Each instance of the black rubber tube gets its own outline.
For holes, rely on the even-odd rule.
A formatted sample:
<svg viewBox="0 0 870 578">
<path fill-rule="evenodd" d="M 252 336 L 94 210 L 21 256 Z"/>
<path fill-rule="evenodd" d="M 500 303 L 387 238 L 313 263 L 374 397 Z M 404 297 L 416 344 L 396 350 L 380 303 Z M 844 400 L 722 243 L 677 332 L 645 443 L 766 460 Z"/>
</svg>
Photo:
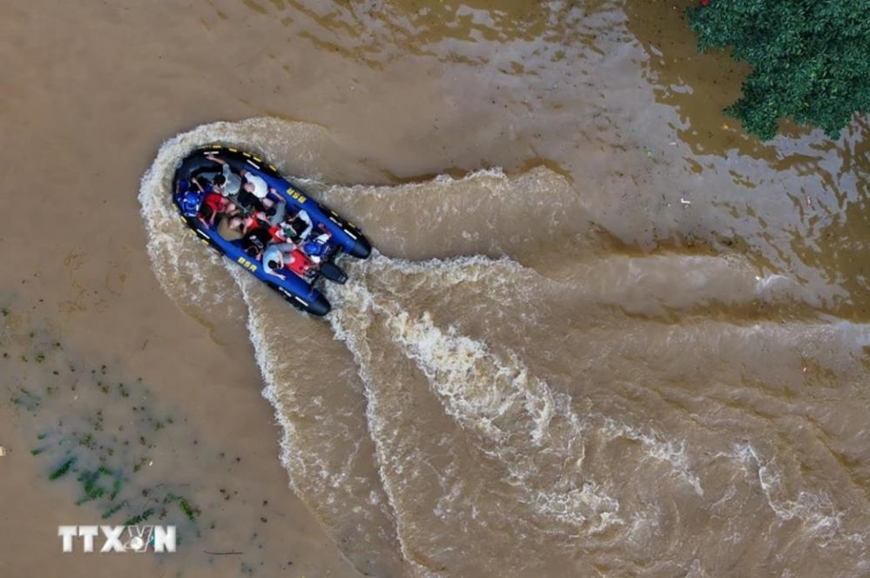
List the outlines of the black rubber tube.
<svg viewBox="0 0 870 578">
<path fill-rule="evenodd" d="M 350 252 L 351 255 L 357 258 L 361 259 L 365 259 L 369 257 L 371 253 L 371 245 L 369 241 L 363 236 L 359 235 L 357 240 Z"/>
<path fill-rule="evenodd" d="M 331 305 L 324 295 L 319 295 L 316 301 L 308 303 L 305 309 L 311 314 L 317 316 L 326 316 L 331 310 Z"/>
</svg>

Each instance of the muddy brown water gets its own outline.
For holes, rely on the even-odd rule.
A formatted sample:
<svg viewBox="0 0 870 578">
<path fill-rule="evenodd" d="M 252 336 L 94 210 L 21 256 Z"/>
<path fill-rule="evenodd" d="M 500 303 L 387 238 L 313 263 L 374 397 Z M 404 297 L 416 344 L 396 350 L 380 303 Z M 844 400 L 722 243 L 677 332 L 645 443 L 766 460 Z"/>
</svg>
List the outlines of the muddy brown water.
<svg viewBox="0 0 870 578">
<path fill-rule="evenodd" d="M 3 308 L 0 488 L 0 576 L 426 576 L 861 577 L 870 575 L 867 356 L 870 334 L 864 257 L 867 245 L 868 121 L 857 117 L 838 141 L 793 125 L 768 144 L 755 141 L 719 110 L 737 97 L 747 69 L 721 54 L 697 54 L 679 2 L 374 1 L 357 3 L 269 0 L 142 3 L 38 1 L 0 4 L 3 191 L 0 304 Z M 326 321 L 302 317 L 240 270 L 208 254 L 173 218 L 166 194 L 175 160 L 195 146 L 218 141 L 253 149 L 360 226 L 378 250 L 367 263 L 346 263 L 352 281 L 328 290 L 336 310 Z M 143 512 L 177 524 L 183 538 L 175 555 L 61 554 L 59 524 L 97 524 L 106 519 L 118 523 Z"/>
</svg>

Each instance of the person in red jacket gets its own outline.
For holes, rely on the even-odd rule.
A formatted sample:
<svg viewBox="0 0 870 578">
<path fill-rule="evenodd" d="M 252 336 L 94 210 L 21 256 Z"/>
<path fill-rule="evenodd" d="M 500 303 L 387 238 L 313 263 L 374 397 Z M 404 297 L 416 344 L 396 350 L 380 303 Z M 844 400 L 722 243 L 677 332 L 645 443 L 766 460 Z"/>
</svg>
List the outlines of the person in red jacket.
<svg viewBox="0 0 870 578">
<path fill-rule="evenodd" d="M 223 214 L 233 216 L 238 213 L 238 209 L 234 203 L 224 196 L 217 192 L 210 192 L 205 195 L 200 210 L 200 220 L 209 227 L 213 227 L 217 218 Z"/>
</svg>

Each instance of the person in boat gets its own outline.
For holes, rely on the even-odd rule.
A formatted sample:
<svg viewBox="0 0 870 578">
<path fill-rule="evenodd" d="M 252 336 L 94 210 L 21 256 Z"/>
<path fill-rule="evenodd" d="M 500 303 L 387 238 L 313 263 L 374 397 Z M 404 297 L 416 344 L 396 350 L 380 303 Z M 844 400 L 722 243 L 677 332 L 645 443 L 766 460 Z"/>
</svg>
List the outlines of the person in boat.
<svg viewBox="0 0 870 578">
<path fill-rule="evenodd" d="M 257 225 L 246 229 L 242 237 L 242 247 L 246 254 L 252 258 L 256 259 L 260 259 L 271 240 L 271 235 L 266 227 Z"/>
<path fill-rule="evenodd" d="M 270 235 L 270 240 L 272 240 L 272 229 L 273 227 L 271 219 L 265 212 L 253 212 L 242 217 L 243 223 L 243 232 L 246 233 L 258 228 L 262 228 L 268 231 Z"/>
<path fill-rule="evenodd" d="M 318 235 L 305 241 L 301 244 L 300 248 L 313 263 L 319 264 L 326 255 L 328 243 L 332 235 L 323 225 L 317 225 L 320 232 Z"/>
<path fill-rule="evenodd" d="M 238 197 L 240 203 L 252 210 L 258 210 L 268 214 L 273 225 L 283 221 L 286 211 L 286 202 L 274 187 L 270 187 L 264 179 L 247 171 L 242 171 L 245 179 Z"/>
<path fill-rule="evenodd" d="M 199 217 L 202 222 L 209 227 L 213 227 L 217 218 L 225 214 L 229 216 L 234 216 L 238 214 L 239 210 L 231 200 L 223 196 L 218 192 L 213 191 L 206 194 L 200 207 Z"/>
<path fill-rule="evenodd" d="M 221 174 L 214 177 L 214 179 L 211 184 L 210 190 L 217 193 L 226 198 L 234 199 L 238 193 L 233 191 L 233 185 L 231 185 L 229 180 L 222 174 Z"/>
<path fill-rule="evenodd" d="M 242 186 L 242 177 L 234 172 L 226 161 L 211 155 L 207 155 L 206 158 L 223 166 L 220 173 L 205 171 L 201 171 L 192 179 L 200 186 L 199 178 L 208 179 L 213 190 L 226 197 L 234 197 L 239 194 Z"/>
<path fill-rule="evenodd" d="M 240 211 L 236 210 L 233 214 L 225 213 L 218 222 L 217 233 L 223 238 L 228 241 L 232 241 L 243 239 L 257 229 L 261 229 L 265 226 L 268 226 L 268 222 L 262 221 L 260 217 L 265 218 L 262 214 L 243 215 Z M 243 241 L 243 248 L 253 243 Z M 263 233 L 259 233 L 253 238 L 259 238 L 263 237 Z"/>
<path fill-rule="evenodd" d="M 301 277 L 305 277 L 313 266 L 312 262 L 306 256 L 294 243 L 275 243 L 269 245 L 265 250 L 263 254 L 263 259 L 264 271 L 268 274 L 278 277 L 282 279 L 286 279 L 286 275 L 280 271 L 286 268 Z"/>
<path fill-rule="evenodd" d="M 264 271 L 269 274 L 286 280 L 286 276 L 278 271 L 285 267 L 285 263 L 293 259 L 292 251 L 296 249 L 296 245 L 292 243 L 271 243 L 265 250 L 263 254 L 263 259 Z"/>
<path fill-rule="evenodd" d="M 313 228 L 313 224 L 311 218 L 304 209 L 300 209 L 295 215 L 288 215 L 278 223 L 275 233 L 281 240 L 289 240 L 295 242 L 304 242 L 310 234 Z"/>
<path fill-rule="evenodd" d="M 234 241 L 243 238 L 243 221 L 241 217 L 237 215 L 235 216 L 224 215 L 218 223 L 217 232 L 222 238 L 228 241 Z"/>
</svg>

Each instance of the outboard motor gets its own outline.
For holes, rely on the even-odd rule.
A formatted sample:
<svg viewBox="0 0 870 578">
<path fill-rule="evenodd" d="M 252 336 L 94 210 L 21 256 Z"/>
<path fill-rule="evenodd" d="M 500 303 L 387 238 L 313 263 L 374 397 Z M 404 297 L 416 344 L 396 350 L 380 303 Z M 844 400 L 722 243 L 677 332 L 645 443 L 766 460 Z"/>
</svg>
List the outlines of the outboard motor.
<svg viewBox="0 0 870 578">
<path fill-rule="evenodd" d="M 328 262 L 321 265 L 320 270 L 321 275 L 329 280 L 343 285 L 347 280 L 347 275 L 341 268 L 330 262 Z"/>
</svg>

